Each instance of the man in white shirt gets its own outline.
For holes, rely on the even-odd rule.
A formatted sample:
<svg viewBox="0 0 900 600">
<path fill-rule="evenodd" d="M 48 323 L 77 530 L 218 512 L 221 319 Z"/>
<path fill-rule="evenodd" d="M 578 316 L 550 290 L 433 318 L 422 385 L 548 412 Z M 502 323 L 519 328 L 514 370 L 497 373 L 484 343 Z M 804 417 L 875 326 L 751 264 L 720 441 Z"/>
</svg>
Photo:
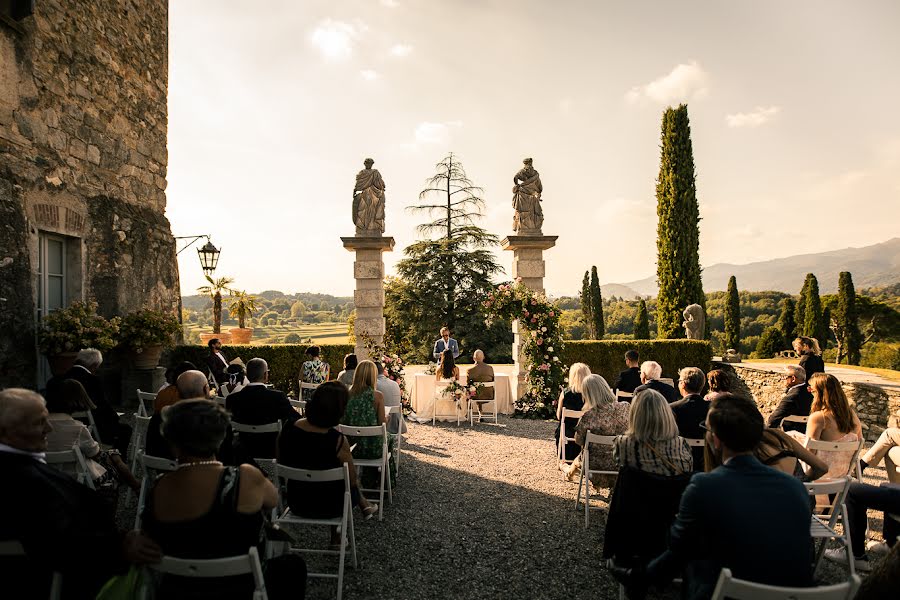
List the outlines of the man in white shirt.
<svg viewBox="0 0 900 600">
<path fill-rule="evenodd" d="M 384 368 L 381 363 L 376 363 L 376 367 L 378 374 L 376 385 L 376 389 L 381 392 L 384 398 L 384 405 L 386 409 L 395 406 L 402 406 L 402 397 L 400 388 L 398 383 L 392 380 L 385 375 Z M 401 414 L 391 414 L 387 423 L 389 432 L 393 434 L 402 433 L 406 433 L 406 427 Z"/>
</svg>

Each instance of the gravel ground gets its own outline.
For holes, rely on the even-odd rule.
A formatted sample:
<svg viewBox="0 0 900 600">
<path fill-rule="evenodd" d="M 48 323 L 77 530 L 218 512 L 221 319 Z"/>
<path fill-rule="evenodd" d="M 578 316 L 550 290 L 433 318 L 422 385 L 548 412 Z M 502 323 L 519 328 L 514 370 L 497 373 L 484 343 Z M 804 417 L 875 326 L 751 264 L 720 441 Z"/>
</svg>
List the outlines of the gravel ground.
<svg viewBox="0 0 900 600">
<path fill-rule="evenodd" d="M 583 509 L 575 512 L 575 484 L 566 482 L 555 466 L 553 441 L 554 422 L 501 418 L 501 424 L 460 425 L 443 423 L 435 426 L 410 423 L 404 443 L 399 477 L 393 504 L 385 505 L 383 521 L 363 521 L 355 510 L 355 522 L 360 568 L 344 570 L 344 599 L 446 598 L 458 599 L 493 598 L 617 598 L 617 587 L 601 564 L 600 554 L 605 520 L 606 502 L 596 502 L 588 530 L 583 528 Z M 306 597 L 316 600 L 336 597 L 334 580 L 310 579 Z M 825 584 L 846 579 L 846 570 L 824 559 L 818 578 Z M 124 527 L 133 522 L 134 498 L 128 494 L 120 505 L 120 519 Z M 298 533 L 311 545 L 327 545 L 328 531 L 321 529 Z M 876 484 L 884 479 L 884 470 L 868 469 L 866 480 Z M 322 565 L 322 559 L 310 561 L 311 570 L 321 566 L 336 570 L 336 561 Z M 871 515 L 870 522 L 880 540 L 881 519 Z M 679 598 L 679 592 L 674 588 L 659 598 Z"/>
</svg>

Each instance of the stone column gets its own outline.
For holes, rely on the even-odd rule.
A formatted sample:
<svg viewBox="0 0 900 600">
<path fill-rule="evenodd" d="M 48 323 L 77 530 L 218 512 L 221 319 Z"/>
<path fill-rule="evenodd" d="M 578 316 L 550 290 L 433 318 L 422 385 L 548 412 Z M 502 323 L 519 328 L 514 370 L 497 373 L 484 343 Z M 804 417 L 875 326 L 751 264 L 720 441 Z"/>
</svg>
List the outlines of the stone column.
<svg viewBox="0 0 900 600">
<path fill-rule="evenodd" d="M 527 235 L 512 235 L 505 238 L 501 241 L 502 249 L 514 252 L 512 268 L 512 275 L 514 279 L 521 278 L 522 283 L 533 292 L 543 294 L 545 293 L 543 282 L 545 271 L 545 262 L 543 258 L 543 251 L 552 248 L 559 236 Z M 516 377 L 512 380 L 514 398 L 517 400 L 524 394 L 526 382 L 526 364 L 521 352 L 520 330 L 518 320 L 512 322 L 512 330 L 514 335 L 513 350 Z"/>
<path fill-rule="evenodd" d="M 360 361 L 368 358 L 368 353 L 364 346 L 361 334 L 365 333 L 377 344 L 382 344 L 385 332 L 385 320 L 383 316 L 384 300 L 384 290 L 383 283 L 385 271 L 382 254 L 386 251 L 392 251 L 396 242 L 392 237 L 374 236 L 359 236 L 355 237 L 341 237 L 344 247 L 349 251 L 355 252 L 354 273 L 356 284 L 354 295 L 354 302 L 356 313 L 354 332 L 356 336 L 355 352 Z"/>
</svg>

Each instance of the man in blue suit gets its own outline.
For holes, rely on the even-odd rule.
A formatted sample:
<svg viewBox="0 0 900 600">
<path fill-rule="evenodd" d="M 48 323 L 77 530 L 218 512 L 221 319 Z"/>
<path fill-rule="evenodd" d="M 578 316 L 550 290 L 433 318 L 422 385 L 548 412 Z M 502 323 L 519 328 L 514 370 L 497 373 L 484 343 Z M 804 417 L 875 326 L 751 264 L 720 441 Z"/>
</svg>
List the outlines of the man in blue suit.
<svg viewBox="0 0 900 600">
<path fill-rule="evenodd" d="M 460 352 L 457 340 L 450 337 L 450 330 L 446 327 L 442 327 L 440 331 L 442 337 L 436 341 L 434 346 L 433 353 L 435 360 L 439 362 L 442 353 L 449 348 L 453 354 L 454 361 L 460 354 Z"/>
<path fill-rule="evenodd" d="M 753 451 L 760 441 L 764 427 L 763 418 L 752 401 L 730 394 L 725 394 L 713 400 L 706 420 L 707 442 L 721 458 L 722 465 L 711 472 L 694 474 L 682 497 L 677 517 L 671 528 L 668 549 L 643 568 L 627 569 L 611 566 L 612 575 L 627 585 L 630 599 L 645 595 L 647 583 L 663 586 L 683 572 L 686 598 L 710 598 L 722 567 L 728 567 L 736 578 L 772 585 L 800 587 L 813 585 L 810 525 L 811 512 L 809 496 L 805 488 L 797 479 L 764 465 L 754 457 Z"/>
</svg>

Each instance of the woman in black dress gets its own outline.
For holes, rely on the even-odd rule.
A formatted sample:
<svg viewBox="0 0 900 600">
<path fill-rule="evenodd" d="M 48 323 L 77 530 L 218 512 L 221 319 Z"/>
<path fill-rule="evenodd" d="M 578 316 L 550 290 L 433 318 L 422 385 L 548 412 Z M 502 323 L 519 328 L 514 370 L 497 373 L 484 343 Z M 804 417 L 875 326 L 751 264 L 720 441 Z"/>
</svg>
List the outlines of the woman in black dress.
<svg viewBox="0 0 900 600">
<path fill-rule="evenodd" d="M 591 374 L 589 367 L 583 363 L 573 363 L 570 368 L 568 380 L 568 387 L 561 393 L 557 403 L 557 420 L 562 421 L 562 409 L 580 411 L 584 410 L 584 401 L 582 397 L 582 384 L 585 378 Z M 560 470 L 566 467 L 565 461 L 572 461 L 581 453 L 581 447 L 573 442 L 567 442 L 563 457 L 564 461 L 560 461 Z M 567 418 L 565 424 L 565 436 L 573 439 L 579 418 Z M 556 427 L 555 437 L 558 449 L 561 424 Z"/>
<path fill-rule="evenodd" d="M 799 366 L 803 367 L 806 373 L 806 381 L 810 381 L 811 377 L 816 373 L 825 372 L 825 367 L 818 341 L 814 338 L 803 336 L 799 336 L 793 342 L 793 347 L 800 357 Z"/>
</svg>

